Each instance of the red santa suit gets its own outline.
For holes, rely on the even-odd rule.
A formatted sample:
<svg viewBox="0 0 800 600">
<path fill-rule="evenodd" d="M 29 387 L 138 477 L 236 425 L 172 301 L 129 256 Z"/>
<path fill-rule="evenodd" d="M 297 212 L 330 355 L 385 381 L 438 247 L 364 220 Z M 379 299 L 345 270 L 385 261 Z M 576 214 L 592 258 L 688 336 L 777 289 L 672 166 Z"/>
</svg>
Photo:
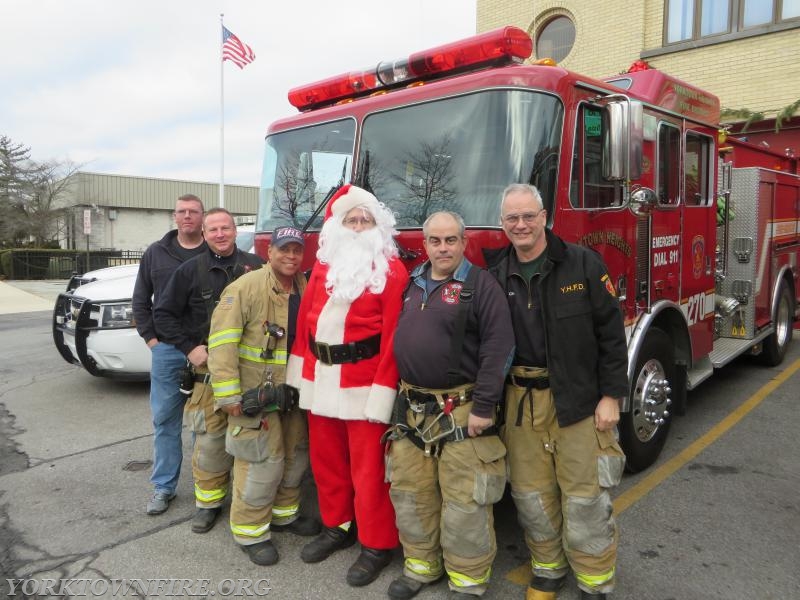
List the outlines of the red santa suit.
<svg viewBox="0 0 800 600">
<path fill-rule="evenodd" d="M 396 548 L 398 541 L 394 511 L 389 495 L 389 485 L 385 480 L 383 445 L 379 442 L 390 421 L 399 377 L 393 351 L 393 339 L 408 278 L 407 270 L 398 258 L 390 258 L 384 290 L 378 294 L 366 290 L 353 301 L 333 299 L 326 288 L 327 265 L 317 260 L 299 308 L 296 336 L 287 368 L 287 382 L 300 389 L 300 406 L 308 411 L 311 467 L 317 485 L 321 518 L 325 527 L 335 527 L 354 520 L 357 524 L 359 540 L 363 546 L 375 549 Z M 380 334 L 379 354 L 358 361 L 330 365 L 318 360 L 312 351 L 309 340 L 333 346 L 366 340 Z M 380 207 L 372 194 L 348 185 L 343 187 L 331 201 L 326 218 L 342 219 L 352 207 L 365 206 L 374 214 Z"/>
</svg>

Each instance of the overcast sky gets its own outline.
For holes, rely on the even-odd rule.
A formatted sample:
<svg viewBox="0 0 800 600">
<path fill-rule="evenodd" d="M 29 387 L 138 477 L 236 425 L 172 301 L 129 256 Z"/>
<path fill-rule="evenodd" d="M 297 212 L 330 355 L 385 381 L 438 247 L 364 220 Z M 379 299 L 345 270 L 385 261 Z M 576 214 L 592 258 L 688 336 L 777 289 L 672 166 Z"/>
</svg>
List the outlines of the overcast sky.
<svg viewBox="0 0 800 600">
<path fill-rule="evenodd" d="M 217 182 L 220 174 L 220 12 L 228 29 L 253 48 L 257 59 L 242 70 L 229 61 L 224 62 L 225 129 L 225 179 L 228 184 L 259 185 L 264 135 L 270 122 L 297 112 L 286 100 L 289 88 L 373 65 L 475 33 L 475 0 L 69 0 L 0 0 L 2 79 L 0 95 L 0 133 L 30 148 L 33 160 L 71 161 L 92 172 Z"/>
</svg>

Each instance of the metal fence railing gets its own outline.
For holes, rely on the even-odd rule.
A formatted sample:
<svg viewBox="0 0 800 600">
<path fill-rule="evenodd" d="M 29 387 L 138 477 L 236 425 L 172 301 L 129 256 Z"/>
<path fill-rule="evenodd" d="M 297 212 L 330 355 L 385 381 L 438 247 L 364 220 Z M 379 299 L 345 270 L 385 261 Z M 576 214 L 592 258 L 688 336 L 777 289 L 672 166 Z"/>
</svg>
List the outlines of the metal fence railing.
<svg viewBox="0 0 800 600">
<path fill-rule="evenodd" d="M 129 264 L 138 264 L 142 256 L 143 251 L 136 251 L 100 250 L 87 252 L 56 250 L 8 250 L 0 253 L 0 272 L 10 279 L 68 279 L 75 273 L 81 274 L 93 270 L 114 266 Z"/>
</svg>

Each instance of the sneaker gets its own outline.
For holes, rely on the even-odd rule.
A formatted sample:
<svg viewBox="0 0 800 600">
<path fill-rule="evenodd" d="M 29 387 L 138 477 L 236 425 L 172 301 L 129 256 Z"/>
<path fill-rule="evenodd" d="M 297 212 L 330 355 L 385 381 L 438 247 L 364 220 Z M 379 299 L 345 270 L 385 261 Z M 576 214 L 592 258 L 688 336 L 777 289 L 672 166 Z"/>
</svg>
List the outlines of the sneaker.
<svg viewBox="0 0 800 600">
<path fill-rule="evenodd" d="M 313 518 L 300 516 L 296 519 L 288 524 L 278 524 L 273 522 L 270 526 L 270 529 L 275 532 L 289 532 L 299 536 L 308 537 L 318 535 L 321 530 L 321 526 L 320 522 Z"/>
<path fill-rule="evenodd" d="M 392 550 L 382 549 L 374 549 L 362 546 L 361 553 L 355 562 L 349 569 L 346 578 L 347 583 L 353 587 L 359 587 L 367 585 L 377 579 L 381 572 L 392 560 Z"/>
<path fill-rule="evenodd" d="M 176 492 L 171 493 L 155 491 L 151 497 L 147 504 L 146 513 L 149 515 L 156 515 L 164 513 L 168 509 L 170 501 L 176 497 Z"/>
<path fill-rule="evenodd" d="M 339 527 L 325 528 L 322 531 L 315 539 L 304 546 L 301 552 L 301 559 L 307 563 L 315 563 L 323 561 L 336 551 L 352 546 L 356 540 L 356 530 L 355 525 L 351 524 L 351 528 L 347 531 Z"/>
<path fill-rule="evenodd" d="M 268 540 L 251 545 L 241 546 L 244 551 L 248 554 L 249 559 L 254 563 L 261 566 L 269 566 L 277 563 L 279 559 L 278 553 L 271 540 Z"/>
<path fill-rule="evenodd" d="M 408 600 L 417 595 L 422 588 L 440 581 L 444 575 L 443 574 L 431 581 L 426 583 L 416 580 L 404 575 L 392 581 L 387 591 L 388 596 L 392 600 Z"/>
<path fill-rule="evenodd" d="M 213 527 L 221 511 L 219 507 L 214 508 L 198 508 L 192 518 L 191 529 L 194 533 L 206 533 Z"/>
</svg>

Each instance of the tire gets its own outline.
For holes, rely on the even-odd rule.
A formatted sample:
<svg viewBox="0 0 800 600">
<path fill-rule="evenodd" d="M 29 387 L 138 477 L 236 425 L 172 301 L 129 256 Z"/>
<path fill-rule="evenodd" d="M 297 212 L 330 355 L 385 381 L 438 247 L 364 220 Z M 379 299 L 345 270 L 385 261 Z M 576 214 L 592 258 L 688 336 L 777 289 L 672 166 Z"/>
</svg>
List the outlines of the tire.
<svg viewBox="0 0 800 600">
<path fill-rule="evenodd" d="M 764 340 L 762 352 L 759 356 L 759 361 L 763 364 L 770 366 L 776 366 L 782 363 L 792 339 L 793 328 L 794 300 L 785 280 L 780 285 L 778 292 L 778 303 L 774 323 L 775 331 Z"/>
<path fill-rule="evenodd" d="M 662 329 L 652 328 L 647 333 L 643 344 L 638 355 L 631 385 L 630 397 L 631 401 L 630 411 L 621 415 L 620 426 L 620 444 L 626 455 L 626 471 L 634 473 L 645 469 L 656 461 L 664 445 L 672 419 L 671 408 L 671 386 L 676 384 L 676 368 L 674 362 L 674 352 L 670 338 Z"/>
</svg>

